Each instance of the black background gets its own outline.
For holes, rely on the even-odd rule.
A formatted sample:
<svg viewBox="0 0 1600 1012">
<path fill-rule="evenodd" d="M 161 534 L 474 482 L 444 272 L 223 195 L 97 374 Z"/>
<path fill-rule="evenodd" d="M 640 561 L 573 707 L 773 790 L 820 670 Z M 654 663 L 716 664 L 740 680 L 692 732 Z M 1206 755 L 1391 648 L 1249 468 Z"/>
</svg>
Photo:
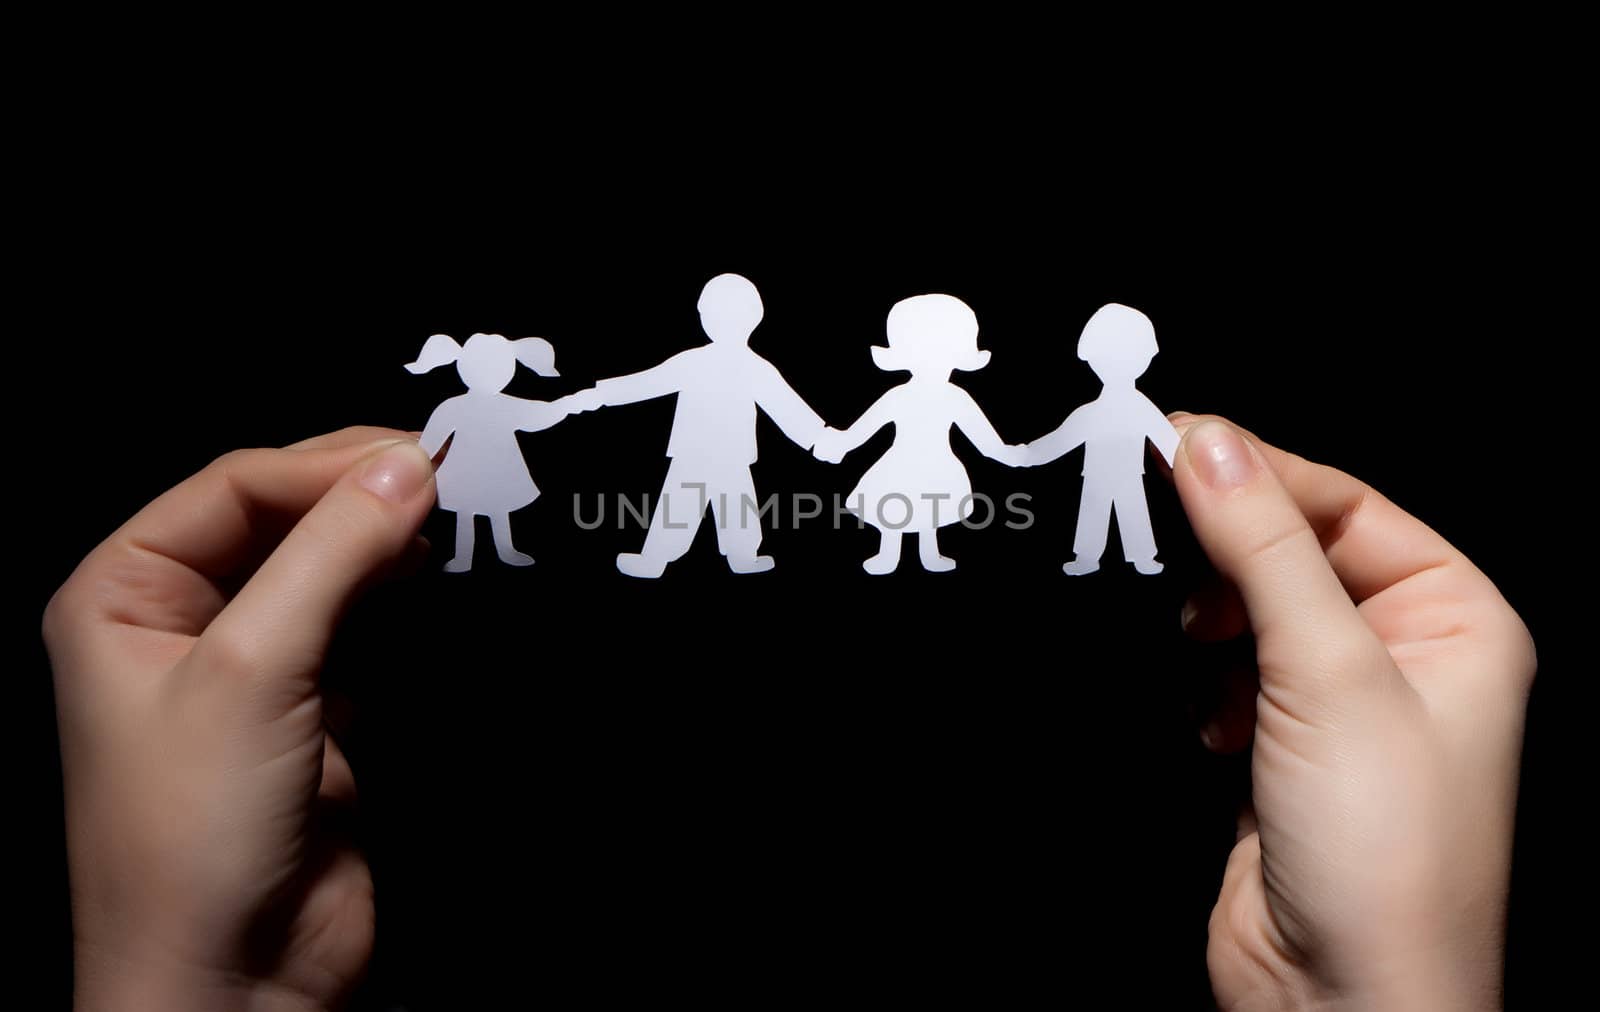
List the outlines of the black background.
<svg viewBox="0 0 1600 1012">
<path fill-rule="evenodd" d="M 733 270 L 759 285 L 768 315 L 751 342 L 828 421 L 843 427 L 899 377 L 875 370 L 868 353 L 894 300 L 949 291 L 974 308 L 991 366 L 958 376 L 1008 442 L 1037 438 L 1098 389 L 1073 344 L 1093 309 L 1120 300 L 1152 316 L 1162 347 L 1141 387 L 1163 408 L 1224 413 L 1280 445 L 1356 473 L 1437 528 L 1495 578 L 1544 648 L 1530 721 L 1514 883 L 1508 988 L 1514 1007 L 1575 978 L 1570 946 L 1550 923 L 1577 867 L 1562 774 L 1573 746 L 1556 724 L 1571 702 L 1572 663 L 1550 608 L 1549 563 L 1574 551 L 1545 514 L 1553 456 L 1547 350 L 1569 333 L 1527 219 L 1537 182 L 1472 168 L 1484 135 L 1391 123 L 1330 138 L 1315 131 L 1136 130 L 1131 139 L 1067 120 L 965 133 L 882 109 L 872 147 L 810 125 L 753 137 L 747 112 L 714 108 L 676 122 L 643 115 L 571 142 L 544 131 L 432 134 L 396 114 L 383 132 L 353 113 L 290 128 L 256 116 L 150 123 L 117 109 L 98 124 L 117 171 L 76 164 L 71 223 L 42 248 L 62 319 L 35 343 L 35 373 L 53 401 L 24 457 L 48 499 L 26 590 L 34 613 L 82 554 L 141 504 L 230 447 L 279 444 L 355 422 L 420 428 L 436 403 L 461 389 L 449 368 L 416 378 L 402 370 L 430 333 L 540 335 L 555 343 L 560 380 L 520 373 L 509 392 L 547 400 L 701 343 L 694 302 L 706 278 Z M 668 399 L 578 416 L 521 440 L 543 496 L 513 519 L 531 570 L 499 567 L 482 530 L 476 571 L 441 575 L 453 518 L 435 513 L 426 530 L 438 549 L 426 572 L 375 592 L 349 617 L 326 676 L 360 713 L 349 743 L 378 890 L 381 940 L 365 1000 L 374 1008 L 467 1008 L 544 995 L 676 995 L 752 1008 L 791 999 L 955 997 L 988 1007 L 1107 991 L 1167 1008 L 1206 1007 L 1205 923 L 1229 846 L 1245 765 L 1205 753 L 1195 733 L 1215 656 L 1181 637 L 1178 607 L 1206 572 L 1169 488 L 1153 472 L 1147 481 L 1166 573 L 1143 579 L 1114 561 L 1093 578 L 1066 579 L 1081 459 L 1012 472 L 953 438 L 979 492 L 1032 495 L 1033 529 L 950 530 L 940 539 L 957 572 L 922 574 L 909 544 L 899 573 L 878 579 L 859 570 L 877 535 L 813 519 L 791 528 L 788 495 L 844 493 L 890 441 L 886 431 L 837 466 L 816 462 L 762 418 L 756 489 L 785 496 L 783 521 L 764 540 L 776 571 L 736 578 L 716 554 L 710 525 L 660 582 L 621 577 L 612 560 L 643 542 L 639 529 L 578 530 L 571 502 L 658 491 L 673 403 Z M 22 707 L 30 871 L 28 965 L 64 988 L 69 951 L 48 676 L 35 648 Z"/>
</svg>

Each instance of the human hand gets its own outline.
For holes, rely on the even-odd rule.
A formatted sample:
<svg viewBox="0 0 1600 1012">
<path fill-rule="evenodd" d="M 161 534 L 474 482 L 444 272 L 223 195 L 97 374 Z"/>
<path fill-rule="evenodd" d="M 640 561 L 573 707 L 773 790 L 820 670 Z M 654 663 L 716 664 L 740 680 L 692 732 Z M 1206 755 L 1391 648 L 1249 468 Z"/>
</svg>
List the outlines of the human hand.
<svg viewBox="0 0 1600 1012">
<path fill-rule="evenodd" d="M 324 651 L 344 610 L 364 585 L 421 546 L 415 534 L 434 501 L 433 468 L 413 437 L 390 429 L 350 429 L 284 448 L 231 452 L 147 506 L 86 557 L 47 606 L 42 629 L 53 667 L 63 763 L 77 1009 L 326 1009 L 343 1001 L 363 973 L 373 945 L 374 912 L 370 871 L 337 819 L 355 798 L 351 769 L 325 728 L 318 678 Z"/>
<path fill-rule="evenodd" d="M 1266 445 L 1219 420 L 1174 416 L 1183 437 L 1173 476 L 1196 536 L 1226 583 L 1190 599 L 1184 627 L 1198 639 L 1219 640 L 1253 632 L 1258 673 L 1236 679 L 1222 711 L 1202 734 L 1210 748 L 1232 752 L 1252 743 L 1252 810 L 1244 812 L 1210 924 L 1208 967 L 1220 1008 L 1498 1009 L 1504 916 L 1524 711 L 1536 661 L 1527 629 L 1486 576 L 1435 533 L 1356 479 Z"/>
</svg>

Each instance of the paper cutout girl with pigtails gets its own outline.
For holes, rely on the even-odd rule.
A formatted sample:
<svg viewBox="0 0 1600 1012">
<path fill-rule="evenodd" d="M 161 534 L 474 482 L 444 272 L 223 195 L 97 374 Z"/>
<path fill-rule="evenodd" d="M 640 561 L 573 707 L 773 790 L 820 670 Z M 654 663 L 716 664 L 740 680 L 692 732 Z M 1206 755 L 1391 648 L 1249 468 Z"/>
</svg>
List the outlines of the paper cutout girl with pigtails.
<svg viewBox="0 0 1600 1012">
<path fill-rule="evenodd" d="M 525 462 L 515 433 L 547 429 L 581 408 L 581 394 L 543 403 L 501 393 L 512 378 L 519 362 L 540 376 L 557 377 L 551 343 L 537 337 L 511 341 L 498 334 L 477 333 L 462 346 L 446 334 L 430 336 L 416 361 L 405 366 L 413 375 L 453 362 L 469 392 L 442 402 L 431 415 L 420 440 L 422 448 L 432 457 L 451 439 L 449 451 L 437 472 L 438 506 L 457 514 L 455 555 L 443 568 L 448 572 L 466 572 L 472 567 L 476 515 L 489 517 L 498 558 L 507 565 L 528 566 L 535 560 L 513 547 L 509 514 L 531 503 L 539 494 Z"/>
<path fill-rule="evenodd" d="M 956 561 L 939 554 L 937 528 L 968 518 L 975 508 L 967 470 L 951 449 L 949 436 L 952 426 L 958 427 L 982 454 L 1013 467 L 1024 465 L 1024 448 L 1005 444 L 969 393 L 950 382 L 951 370 L 977 370 L 987 365 L 991 353 L 977 349 L 978 324 L 971 308 L 950 295 L 932 294 L 905 299 L 893 306 L 887 320 L 888 347 L 872 347 L 873 360 L 881 370 L 911 372 L 911 380 L 887 391 L 848 430 L 818 435 L 815 450 L 817 458 L 836 463 L 887 424 L 895 425 L 895 440 L 889 450 L 865 473 L 846 501 L 846 507 L 880 531 L 880 550 L 862 564 L 870 575 L 890 574 L 898 566 L 903 532 L 910 530 L 918 534 L 920 562 L 931 573 L 954 570 Z"/>
</svg>

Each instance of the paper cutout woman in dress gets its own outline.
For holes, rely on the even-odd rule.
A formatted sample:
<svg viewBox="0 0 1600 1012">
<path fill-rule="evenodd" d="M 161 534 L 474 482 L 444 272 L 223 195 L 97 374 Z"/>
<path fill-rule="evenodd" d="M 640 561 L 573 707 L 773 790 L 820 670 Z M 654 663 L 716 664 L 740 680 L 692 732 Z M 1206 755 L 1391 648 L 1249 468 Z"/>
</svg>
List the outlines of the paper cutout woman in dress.
<svg viewBox="0 0 1600 1012">
<path fill-rule="evenodd" d="M 932 293 L 903 300 L 892 307 L 887 320 L 888 347 L 872 347 L 874 364 L 887 371 L 911 371 L 911 380 L 889 390 L 846 431 L 819 435 L 815 454 L 821 459 L 837 462 L 887 424 L 895 424 L 895 442 L 864 475 L 846 501 L 846 507 L 880 531 L 880 550 L 862 565 L 874 576 L 892 572 L 899 563 L 902 534 L 909 529 L 918 535 L 920 561 L 928 572 L 953 571 L 957 562 L 939 553 L 936 530 L 971 516 L 974 506 L 969 475 L 950 447 L 949 436 L 952 425 L 958 427 L 984 455 L 1011 466 L 1023 465 L 1023 447 L 1005 445 L 969 393 L 949 381 L 953 369 L 969 371 L 985 367 L 991 354 L 976 347 L 978 325 L 972 310 L 953 296 Z"/>
<path fill-rule="evenodd" d="M 1158 351 L 1153 325 L 1146 315 L 1122 304 L 1107 304 L 1093 315 L 1079 336 L 1078 358 L 1087 361 L 1104 386 L 1098 398 L 1074 410 L 1055 431 L 1027 445 L 1027 463 L 1031 466 L 1050 462 L 1084 444 L 1084 483 L 1074 543 L 1075 559 L 1062 567 L 1069 576 L 1094 573 L 1106 547 L 1111 514 L 1114 508 L 1125 558 L 1143 575 L 1161 573 L 1143 483 L 1146 439 L 1152 443 L 1170 466 L 1181 437 L 1170 422 L 1135 385 Z"/>
<path fill-rule="evenodd" d="M 516 437 L 518 431 L 539 431 L 555 424 L 580 407 L 573 396 L 546 403 L 519 398 L 501 392 L 510 381 L 519 362 L 541 376 L 558 377 L 551 343 L 537 337 L 511 341 L 500 335 L 476 333 L 462 346 L 443 333 L 429 337 L 417 360 L 405 367 L 416 375 L 453 362 L 469 392 L 442 402 L 430 417 L 419 442 L 431 457 L 451 438 L 449 451 L 436 474 L 440 508 L 457 513 L 455 556 L 443 568 L 448 572 L 466 572 L 472 567 L 476 515 L 488 516 L 499 559 L 510 566 L 528 566 L 535 560 L 513 547 L 509 514 L 531 503 L 538 495 Z"/>
</svg>

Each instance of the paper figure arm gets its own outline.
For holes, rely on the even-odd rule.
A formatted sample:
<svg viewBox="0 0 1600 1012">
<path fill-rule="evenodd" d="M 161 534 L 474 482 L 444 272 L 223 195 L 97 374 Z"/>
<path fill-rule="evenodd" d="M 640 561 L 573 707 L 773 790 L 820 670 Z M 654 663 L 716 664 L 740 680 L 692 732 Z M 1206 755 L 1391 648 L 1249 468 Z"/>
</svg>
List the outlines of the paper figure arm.
<svg viewBox="0 0 1600 1012">
<path fill-rule="evenodd" d="M 595 386 L 595 391 L 602 405 L 622 405 L 676 393 L 682 388 L 692 365 L 692 357 L 697 349 L 690 349 L 673 356 L 656 366 L 636 373 L 601 380 Z"/>
<path fill-rule="evenodd" d="M 824 430 L 819 436 L 816 453 L 819 458 L 834 463 L 840 462 L 846 454 L 859 446 L 885 425 L 893 421 L 893 408 L 897 387 L 884 394 L 872 405 L 846 430 Z"/>
<path fill-rule="evenodd" d="M 555 425 L 577 409 L 572 403 L 575 395 L 570 395 L 551 402 L 533 401 L 520 401 L 517 406 L 516 417 L 516 430 L 526 432 L 540 431 Z"/>
<path fill-rule="evenodd" d="M 1026 466 L 1027 446 L 1005 444 L 981 409 L 971 397 L 962 391 L 954 420 L 957 427 L 961 430 L 980 452 L 989 458 L 1013 467 Z"/>
<path fill-rule="evenodd" d="M 1050 463 L 1083 444 L 1088 436 L 1089 418 L 1087 409 L 1090 405 L 1083 405 L 1073 411 L 1056 430 L 1032 442 L 1025 447 L 1026 466 L 1037 466 Z"/>
<path fill-rule="evenodd" d="M 1179 433 L 1167 418 L 1152 402 L 1145 398 L 1144 403 L 1147 410 L 1144 416 L 1144 426 L 1146 434 L 1169 467 L 1173 465 L 1175 453 L 1180 441 Z"/>
<path fill-rule="evenodd" d="M 455 430 L 456 426 L 451 401 L 446 401 L 437 407 L 430 417 L 419 439 L 420 446 L 430 458 L 435 457 L 446 441 Z"/>
<path fill-rule="evenodd" d="M 815 444 L 819 435 L 826 426 L 824 422 L 789 385 L 776 368 L 769 363 L 764 363 L 756 370 L 754 396 L 757 404 L 778 426 L 790 440 L 809 451 Z"/>
</svg>

